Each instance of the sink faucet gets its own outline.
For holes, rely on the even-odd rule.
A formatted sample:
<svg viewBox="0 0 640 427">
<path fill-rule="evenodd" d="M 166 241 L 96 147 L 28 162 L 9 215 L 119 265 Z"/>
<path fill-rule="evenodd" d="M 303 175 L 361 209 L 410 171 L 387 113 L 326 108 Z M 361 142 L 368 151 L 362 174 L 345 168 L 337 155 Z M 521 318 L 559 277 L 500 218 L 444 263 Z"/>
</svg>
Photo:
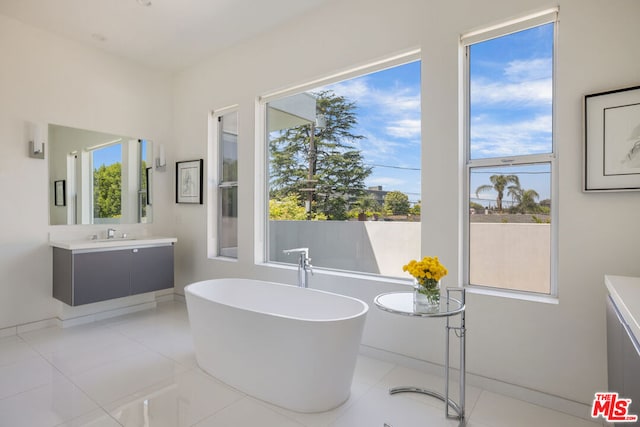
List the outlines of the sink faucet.
<svg viewBox="0 0 640 427">
<path fill-rule="evenodd" d="M 115 234 L 116 230 L 112 228 L 108 228 L 107 233 L 107 239 L 111 239 L 115 238 Z"/>
<path fill-rule="evenodd" d="M 310 263 L 311 259 L 309 257 L 309 248 L 295 248 L 293 249 L 287 249 L 283 251 L 286 254 L 292 254 L 297 253 L 299 254 L 298 269 L 298 286 L 304 288 L 308 288 L 308 275 L 310 271 L 313 275 L 312 265 Z"/>
</svg>

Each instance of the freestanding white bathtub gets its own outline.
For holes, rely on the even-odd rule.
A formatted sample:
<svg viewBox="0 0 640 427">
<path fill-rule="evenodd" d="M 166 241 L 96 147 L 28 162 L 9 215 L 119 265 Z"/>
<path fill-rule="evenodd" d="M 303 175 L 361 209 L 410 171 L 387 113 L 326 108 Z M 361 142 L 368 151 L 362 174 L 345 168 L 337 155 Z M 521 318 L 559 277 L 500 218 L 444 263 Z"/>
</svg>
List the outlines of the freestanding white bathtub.
<svg viewBox="0 0 640 427">
<path fill-rule="evenodd" d="M 336 294 L 274 283 L 247 279 L 217 279 L 193 283 L 184 288 L 197 361 L 203 370 L 227 384 L 249 395 L 291 410 L 301 412 L 320 412 L 335 408 L 348 399 L 368 305 L 360 300 Z"/>
</svg>

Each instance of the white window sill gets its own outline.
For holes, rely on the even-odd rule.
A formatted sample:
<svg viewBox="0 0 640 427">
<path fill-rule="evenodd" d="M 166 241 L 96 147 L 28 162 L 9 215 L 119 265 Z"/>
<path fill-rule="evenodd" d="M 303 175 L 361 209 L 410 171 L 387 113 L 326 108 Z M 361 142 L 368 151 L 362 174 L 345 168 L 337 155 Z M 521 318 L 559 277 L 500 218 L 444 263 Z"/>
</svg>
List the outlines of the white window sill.
<svg viewBox="0 0 640 427">
<path fill-rule="evenodd" d="M 552 295 L 536 294 L 503 289 L 487 288 L 470 285 L 465 285 L 466 293 L 472 294 L 483 295 L 520 300 L 534 302 L 553 304 L 558 304 L 559 300 L 557 296 Z"/>
<path fill-rule="evenodd" d="M 411 286 L 411 280 L 373 274 L 361 273 L 345 271 L 313 266 L 313 273 L 316 274 L 361 280 L 373 281 L 383 283 Z M 297 265 L 293 264 L 280 263 L 276 262 L 265 262 L 263 263 L 257 263 L 257 265 L 265 267 L 276 268 L 290 270 L 297 270 Z"/>
<path fill-rule="evenodd" d="M 236 258 L 221 256 L 209 256 L 208 259 L 216 261 L 231 262 L 238 262 L 238 259 Z"/>
</svg>

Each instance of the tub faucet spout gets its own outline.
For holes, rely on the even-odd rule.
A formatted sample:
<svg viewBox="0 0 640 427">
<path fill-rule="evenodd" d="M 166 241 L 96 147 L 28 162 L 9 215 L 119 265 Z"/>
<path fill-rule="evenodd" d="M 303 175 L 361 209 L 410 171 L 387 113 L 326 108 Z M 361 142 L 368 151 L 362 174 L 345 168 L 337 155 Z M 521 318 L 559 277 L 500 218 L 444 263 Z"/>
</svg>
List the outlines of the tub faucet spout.
<svg viewBox="0 0 640 427">
<path fill-rule="evenodd" d="M 309 258 L 309 248 L 295 248 L 293 249 L 287 249 L 283 251 L 286 254 L 299 254 L 298 267 L 298 286 L 304 288 L 308 288 L 309 273 L 313 274 L 313 268 L 311 264 L 310 265 L 311 258 Z"/>
</svg>

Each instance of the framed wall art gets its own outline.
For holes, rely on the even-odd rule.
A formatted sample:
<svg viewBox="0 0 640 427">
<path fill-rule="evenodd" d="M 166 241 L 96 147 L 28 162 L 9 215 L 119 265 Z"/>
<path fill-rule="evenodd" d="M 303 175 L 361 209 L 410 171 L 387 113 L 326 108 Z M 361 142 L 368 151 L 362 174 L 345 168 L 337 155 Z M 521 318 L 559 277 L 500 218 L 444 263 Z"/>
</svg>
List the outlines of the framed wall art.
<svg viewBox="0 0 640 427">
<path fill-rule="evenodd" d="M 585 96 L 585 138 L 584 191 L 621 191 L 640 190 L 640 86 L 592 94 Z"/>
<path fill-rule="evenodd" d="M 54 206 L 66 206 L 66 184 L 65 180 L 55 180 L 54 183 Z"/>
<path fill-rule="evenodd" d="M 202 173 L 203 165 L 203 159 L 198 160 L 184 161 L 176 162 L 176 203 L 197 204 L 203 204 L 203 177 Z"/>
</svg>

